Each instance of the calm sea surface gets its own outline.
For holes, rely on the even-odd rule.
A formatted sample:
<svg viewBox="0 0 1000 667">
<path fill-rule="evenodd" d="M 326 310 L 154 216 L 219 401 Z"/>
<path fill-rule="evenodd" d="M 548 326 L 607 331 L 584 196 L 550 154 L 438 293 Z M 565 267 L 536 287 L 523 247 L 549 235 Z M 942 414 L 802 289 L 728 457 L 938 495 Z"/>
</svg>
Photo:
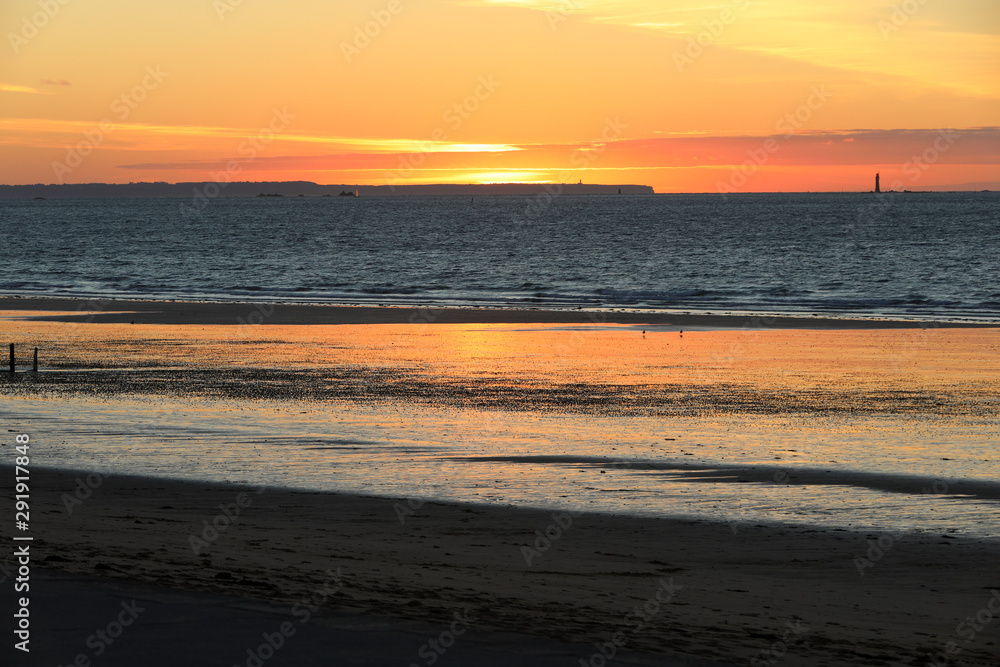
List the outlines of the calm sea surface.
<svg viewBox="0 0 1000 667">
<path fill-rule="evenodd" d="M 0 238 L 4 238 L 5 260 L 0 266 L 0 294 L 312 302 L 653 309 L 953 318 L 1000 319 L 1000 193 L 905 193 L 893 194 L 809 194 L 612 196 L 564 196 L 548 200 L 520 197 L 285 198 L 219 199 L 210 201 L 197 219 L 180 214 L 192 201 L 179 199 L 0 201 Z"/>
</svg>

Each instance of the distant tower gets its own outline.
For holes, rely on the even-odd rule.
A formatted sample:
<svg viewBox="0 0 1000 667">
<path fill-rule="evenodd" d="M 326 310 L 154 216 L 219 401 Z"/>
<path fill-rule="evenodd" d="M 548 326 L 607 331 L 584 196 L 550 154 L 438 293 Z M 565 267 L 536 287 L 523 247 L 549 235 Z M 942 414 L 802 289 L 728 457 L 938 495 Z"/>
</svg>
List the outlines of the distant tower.
<svg viewBox="0 0 1000 667">
<path fill-rule="evenodd" d="M 880 187 L 879 182 L 880 178 L 878 173 L 876 173 L 875 182 L 875 192 L 878 193 L 880 192 Z"/>
</svg>

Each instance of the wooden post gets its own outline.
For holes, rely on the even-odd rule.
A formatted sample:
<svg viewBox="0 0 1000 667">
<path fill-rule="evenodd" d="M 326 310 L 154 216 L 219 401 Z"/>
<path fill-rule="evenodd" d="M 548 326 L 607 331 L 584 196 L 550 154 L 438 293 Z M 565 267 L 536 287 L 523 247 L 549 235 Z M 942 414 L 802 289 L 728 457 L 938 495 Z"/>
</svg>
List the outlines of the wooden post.
<svg viewBox="0 0 1000 667">
<path fill-rule="evenodd" d="M 12 342 L 9 347 L 10 352 L 9 355 L 9 365 L 10 373 L 13 374 L 15 373 L 15 347 Z"/>
<path fill-rule="evenodd" d="M 33 372 L 37 373 L 38 369 L 38 348 L 36 347 L 34 348 L 33 357 Z"/>
</svg>

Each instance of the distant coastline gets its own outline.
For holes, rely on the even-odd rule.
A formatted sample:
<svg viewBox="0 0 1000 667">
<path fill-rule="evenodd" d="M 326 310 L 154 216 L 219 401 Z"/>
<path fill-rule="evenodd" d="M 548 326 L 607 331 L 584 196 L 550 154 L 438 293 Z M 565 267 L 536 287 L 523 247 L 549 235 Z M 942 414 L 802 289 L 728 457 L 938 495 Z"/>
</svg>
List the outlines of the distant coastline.
<svg viewBox="0 0 1000 667">
<path fill-rule="evenodd" d="M 290 181 L 232 182 L 223 184 L 211 182 L 140 182 L 124 184 L 91 183 L 75 184 L 0 185 L 0 199 L 128 198 L 155 198 L 160 197 L 189 198 L 218 190 L 214 197 L 254 197 L 262 195 L 292 197 L 337 197 L 342 192 L 358 193 L 359 197 L 418 195 L 468 196 L 487 195 L 530 196 L 538 194 L 605 195 L 621 195 L 655 194 L 653 188 L 645 185 L 555 184 L 502 183 L 490 184 L 363 185 L 351 184 L 335 184 L 323 185 L 307 181 Z"/>
</svg>

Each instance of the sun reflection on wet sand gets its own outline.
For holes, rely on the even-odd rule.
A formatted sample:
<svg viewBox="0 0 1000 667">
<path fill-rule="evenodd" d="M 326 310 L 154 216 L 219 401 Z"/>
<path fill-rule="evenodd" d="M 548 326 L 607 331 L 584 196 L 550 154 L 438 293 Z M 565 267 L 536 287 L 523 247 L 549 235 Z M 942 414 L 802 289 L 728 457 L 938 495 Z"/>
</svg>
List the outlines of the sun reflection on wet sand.
<svg viewBox="0 0 1000 667">
<path fill-rule="evenodd" d="M 3 323 L 8 339 L 24 347 L 41 346 L 45 367 L 80 368 L 129 368 L 154 366 L 208 368 L 245 367 L 288 370 L 357 367 L 410 370 L 434 378 L 500 378 L 520 383 L 635 385 L 673 383 L 733 383 L 802 390 L 829 387 L 939 391 L 994 387 L 1000 377 L 1000 329 L 974 329 L 706 330 L 680 332 L 636 325 L 595 326 L 464 324 L 269 325 L 265 326 L 78 324 L 8 320 Z M 0 311 L 0 320 L 12 314 Z"/>
<path fill-rule="evenodd" d="M 748 521 L 915 527 L 1000 537 L 992 519 L 999 496 L 996 462 L 997 329 L 679 331 L 637 326 L 607 326 L 443 324 L 431 325 L 244 326 L 68 324 L 7 320 L 7 338 L 22 347 L 41 347 L 44 372 L 4 384 L 4 412 L 36 421 L 49 443 L 47 465 L 66 467 L 102 466 L 119 472 L 257 483 L 382 495 Z M 948 492 L 924 493 L 938 481 Z"/>
</svg>

